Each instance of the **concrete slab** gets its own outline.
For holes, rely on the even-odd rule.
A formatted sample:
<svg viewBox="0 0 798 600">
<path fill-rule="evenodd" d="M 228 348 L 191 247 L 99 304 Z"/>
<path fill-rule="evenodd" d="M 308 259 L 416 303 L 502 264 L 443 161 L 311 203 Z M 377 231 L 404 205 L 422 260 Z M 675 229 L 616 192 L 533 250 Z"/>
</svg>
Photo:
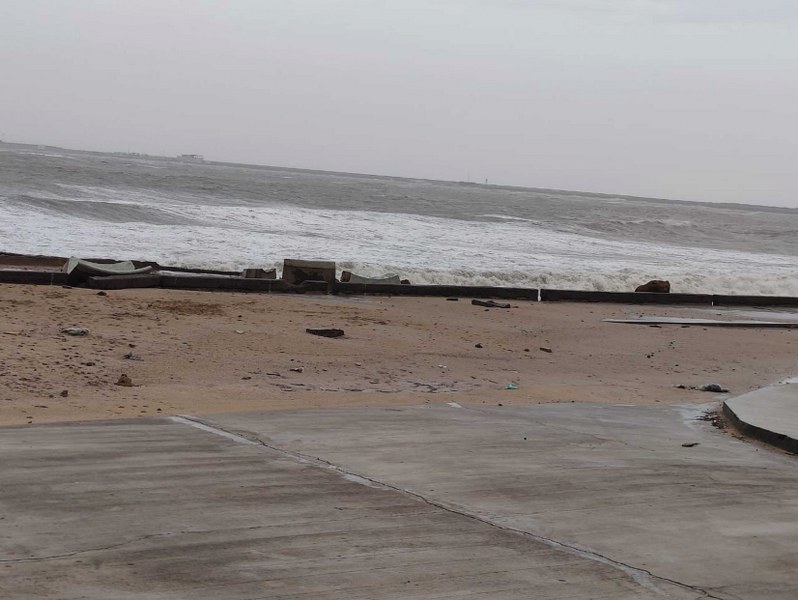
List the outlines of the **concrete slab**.
<svg viewBox="0 0 798 600">
<path fill-rule="evenodd" d="M 795 600 L 798 591 L 798 461 L 735 439 L 694 418 L 701 414 L 693 407 L 635 407 L 567 404 L 508 408 L 433 406 L 389 409 L 348 409 L 286 413 L 213 416 L 213 424 L 258 439 L 293 456 L 327 461 L 350 473 L 423 497 L 426 501 L 481 520 L 582 549 L 596 556 L 650 573 L 660 581 L 667 580 L 705 591 L 710 598 Z"/>
<path fill-rule="evenodd" d="M 696 318 L 683 318 L 651 316 L 643 316 L 635 319 L 604 319 L 602 322 L 622 324 L 634 324 L 653 325 L 655 324 L 708 326 L 721 327 L 738 327 L 779 328 L 798 328 L 798 323 L 786 321 L 733 320 L 700 319 Z"/>
<path fill-rule="evenodd" d="M 746 433 L 790 452 L 798 453 L 798 381 L 793 380 L 735 397 L 724 402 L 724 412 L 736 425 Z"/>
<path fill-rule="evenodd" d="M 215 600 L 380 598 L 605 599 L 700 598 L 704 594 L 551 542 L 513 532 L 395 490 L 387 489 L 308 460 L 164 419 L 0 429 L 0 596 L 5 600 L 45 598 L 123 600 Z M 384 451 L 401 446 L 401 422 L 388 418 L 382 433 L 392 436 Z M 410 439 L 431 437 L 444 425 L 432 423 L 429 432 L 409 432 Z M 319 412 L 307 422 L 321 431 L 330 423 Z M 339 438 L 351 449 L 351 441 L 342 434 L 361 431 L 351 420 Z M 382 422 L 387 413 L 366 413 L 366 421 Z M 443 481 L 457 479 L 462 473 L 440 473 Z M 416 419 L 410 423 L 416 428 L 427 413 L 415 411 Z M 342 423 L 356 415 L 337 414 Z M 373 429 L 373 440 L 379 444 L 379 428 Z M 257 423 L 266 424 L 271 417 L 260 416 Z M 430 481 L 439 478 L 427 470 Z"/>
</svg>

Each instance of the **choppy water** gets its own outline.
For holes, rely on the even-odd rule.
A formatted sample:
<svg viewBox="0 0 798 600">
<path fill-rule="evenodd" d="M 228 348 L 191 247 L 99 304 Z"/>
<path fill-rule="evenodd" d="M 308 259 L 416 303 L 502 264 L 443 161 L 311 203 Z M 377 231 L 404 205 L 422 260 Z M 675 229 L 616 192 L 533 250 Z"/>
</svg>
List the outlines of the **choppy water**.
<svg viewBox="0 0 798 600">
<path fill-rule="evenodd" d="M 172 265 L 232 269 L 248 266 L 276 266 L 284 258 L 326 258 L 367 276 L 398 272 L 415 282 L 541 286 L 604 290 L 628 290 L 651 278 L 669 278 L 675 291 L 798 295 L 798 210 L 672 202 L 623 197 L 233 165 L 183 163 L 179 161 L 40 149 L 22 149 L 0 145 L 0 251 L 28 253 L 146 259 Z"/>
</svg>

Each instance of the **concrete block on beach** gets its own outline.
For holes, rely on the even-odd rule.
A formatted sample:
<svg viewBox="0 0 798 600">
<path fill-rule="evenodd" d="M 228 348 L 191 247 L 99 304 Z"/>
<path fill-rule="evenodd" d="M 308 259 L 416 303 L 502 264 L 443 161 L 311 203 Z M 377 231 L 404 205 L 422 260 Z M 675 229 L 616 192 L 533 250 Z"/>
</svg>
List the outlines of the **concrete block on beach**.
<svg viewBox="0 0 798 600">
<path fill-rule="evenodd" d="M 260 268 L 247 268 L 242 271 L 242 277 L 249 279 L 269 279 L 271 280 L 276 279 L 276 269 L 273 268 L 269 270 L 267 270 Z"/>
<path fill-rule="evenodd" d="M 336 268 L 335 261 L 285 259 L 283 268 L 282 279 L 288 283 L 297 284 L 307 281 L 324 281 L 329 284 L 335 283 Z"/>
<path fill-rule="evenodd" d="M 62 272 L 39 270 L 17 269 L 0 269 L 0 283 L 28 284 L 29 285 L 63 285 L 67 283 L 67 274 Z"/>
</svg>

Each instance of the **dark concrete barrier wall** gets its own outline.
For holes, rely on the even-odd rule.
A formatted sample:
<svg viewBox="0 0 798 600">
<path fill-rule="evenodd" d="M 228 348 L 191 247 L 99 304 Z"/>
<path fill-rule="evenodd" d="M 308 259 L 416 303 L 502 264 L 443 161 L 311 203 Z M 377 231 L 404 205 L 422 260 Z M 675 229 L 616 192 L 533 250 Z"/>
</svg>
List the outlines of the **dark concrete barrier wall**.
<svg viewBox="0 0 798 600">
<path fill-rule="evenodd" d="M 645 304 L 688 304 L 711 305 L 713 296 L 709 295 L 695 294 L 682 294 L 676 293 L 666 294 L 635 292 L 606 292 L 544 289 L 540 291 L 542 301 L 564 301 L 618 303 Z"/>
<path fill-rule="evenodd" d="M 18 266 L 48 267 L 56 269 L 62 268 L 68 259 L 61 257 L 38 255 L 34 256 L 0 252 L 0 264 L 7 266 Z"/>
<path fill-rule="evenodd" d="M 89 287 L 94 289 L 113 290 L 132 288 L 146 288 L 161 287 L 161 273 L 146 273 L 141 274 L 106 276 L 95 276 L 89 277 L 87 283 Z"/>
<path fill-rule="evenodd" d="M 332 289 L 333 293 L 348 294 L 364 294 L 410 296 L 469 297 L 489 297 L 507 299 L 513 299 L 538 300 L 538 290 L 530 288 L 509 288 L 482 286 L 428 285 L 377 284 L 355 283 L 339 283 L 333 285 Z"/>
<path fill-rule="evenodd" d="M 317 292 L 326 293 L 329 285 L 325 282 L 305 282 L 299 285 L 293 285 L 282 280 L 250 279 L 237 277 L 195 276 L 161 275 L 161 287 L 172 289 L 232 290 L 262 292 L 277 292 L 296 293 Z"/>
<path fill-rule="evenodd" d="M 720 295 L 713 295 L 713 304 L 720 306 L 775 306 L 794 307 L 798 306 L 798 298 L 794 297 L 766 296 Z"/>
<path fill-rule="evenodd" d="M 67 276 L 64 272 L 46 271 L 14 270 L 0 270 L 0 283 L 11 283 L 37 285 L 65 285 L 67 282 Z"/>
</svg>

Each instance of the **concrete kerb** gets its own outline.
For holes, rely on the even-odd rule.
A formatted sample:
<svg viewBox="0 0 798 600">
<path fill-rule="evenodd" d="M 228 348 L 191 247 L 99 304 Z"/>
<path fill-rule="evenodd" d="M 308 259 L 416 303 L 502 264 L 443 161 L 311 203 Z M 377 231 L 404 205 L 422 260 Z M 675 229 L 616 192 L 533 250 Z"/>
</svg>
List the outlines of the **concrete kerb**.
<svg viewBox="0 0 798 600">
<path fill-rule="evenodd" d="M 790 380 L 722 401 L 722 414 L 743 434 L 793 454 L 798 454 L 798 380 Z"/>
</svg>

